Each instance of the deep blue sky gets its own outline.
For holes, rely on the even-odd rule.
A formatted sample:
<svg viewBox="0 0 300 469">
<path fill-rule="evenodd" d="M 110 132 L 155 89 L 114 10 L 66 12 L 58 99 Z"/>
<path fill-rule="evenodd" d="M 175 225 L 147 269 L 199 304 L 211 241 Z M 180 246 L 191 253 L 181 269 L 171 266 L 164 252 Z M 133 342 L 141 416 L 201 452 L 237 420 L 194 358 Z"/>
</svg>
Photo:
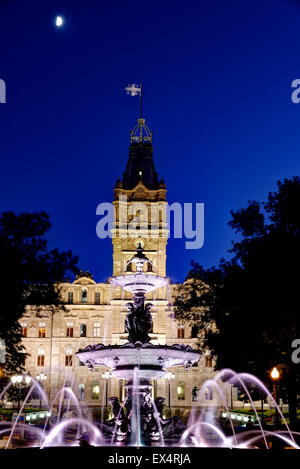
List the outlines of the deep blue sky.
<svg viewBox="0 0 300 469">
<path fill-rule="evenodd" d="M 233 233 L 227 225 L 231 210 L 245 206 L 248 199 L 263 200 L 278 180 L 299 174 L 300 126 L 300 106 L 291 102 L 291 81 L 300 77 L 300 3 L 296 0 L 196 0 L 190 1 L 162 0 L 149 2 L 131 1 L 116 1 L 0 0 L 0 77 L 7 83 L 7 104 L 0 104 L 0 144 L 1 166 L 0 210 L 29 211 L 44 209 L 50 214 L 53 225 L 49 237 L 51 247 L 70 248 L 80 256 L 79 266 L 92 271 L 97 281 L 104 281 L 112 273 L 112 249 L 110 240 L 99 240 L 96 236 L 96 207 L 100 202 L 112 200 L 115 181 L 124 171 L 128 156 L 129 130 L 134 126 L 138 111 L 138 99 L 126 95 L 124 88 L 128 83 L 143 81 L 145 117 L 154 134 L 155 163 L 158 172 L 166 180 L 169 202 L 205 202 L 205 246 L 197 251 L 184 250 L 184 240 L 169 241 L 167 266 L 168 274 L 173 280 L 183 280 L 193 257 L 205 266 L 216 264 L 230 246 Z M 58 30 L 54 25 L 54 18 L 58 13 L 65 17 L 65 26 Z"/>
</svg>

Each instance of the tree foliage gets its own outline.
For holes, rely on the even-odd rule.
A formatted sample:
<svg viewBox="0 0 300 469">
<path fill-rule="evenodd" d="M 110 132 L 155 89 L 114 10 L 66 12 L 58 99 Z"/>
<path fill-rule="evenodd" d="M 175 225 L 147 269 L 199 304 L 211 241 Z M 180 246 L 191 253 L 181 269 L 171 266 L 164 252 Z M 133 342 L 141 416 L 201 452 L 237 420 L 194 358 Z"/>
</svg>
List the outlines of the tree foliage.
<svg viewBox="0 0 300 469">
<path fill-rule="evenodd" d="M 51 308 L 60 307 L 61 301 L 59 283 L 67 280 L 67 276 L 78 271 L 76 264 L 78 259 L 71 251 L 61 252 L 56 249 L 49 250 L 45 235 L 51 226 L 48 215 L 44 212 L 24 213 L 17 215 L 10 211 L 3 213 L 0 219 L 0 261 L 1 265 L 0 278 L 0 290 L 1 294 L 0 309 L 0 339 L 5 340 L 6 352 L 6 359 L 4 369 L 6 373 L 21 371 L 24 355 L 22 354 L 23 348 L 21 342 L 21 331 L 19 320 L 23 314 L 27 305 L 35 305 L 42 307 L 47 305 Z"/>
<path fill-rule="evenodd" d="M 291 358 L 292 350 L 291 345 L 293 340 L 300 337 L 299 292 L 298 288 L 300 209 L 300 181 L 299 177 L 277 182 L 277 190 L 269 194 L 266 202 L 249 201 L 248 207 L 232 212 L 229 224 L 238 237 L 233 241 L 231 251 L 232 257 L 228 262 L 222 259 L 217 267 L 206 269 L 194 262 L 185 282 L 179 290 L 179 295 L 175 305 L 177 317 L 189 321 L 205 332 L 200 339 L 200 348 L 208 347 L 216 357 L 218 369 L 225 367 L 233 368 L 237 371 L 245 371 L 252 372 L 266 381 L 271 367 L 278 365 L 282 370 L 282 375 L 288 387 L 296 391 L 299 381 L 299 365 L 293 364 Z"/>
</svg>

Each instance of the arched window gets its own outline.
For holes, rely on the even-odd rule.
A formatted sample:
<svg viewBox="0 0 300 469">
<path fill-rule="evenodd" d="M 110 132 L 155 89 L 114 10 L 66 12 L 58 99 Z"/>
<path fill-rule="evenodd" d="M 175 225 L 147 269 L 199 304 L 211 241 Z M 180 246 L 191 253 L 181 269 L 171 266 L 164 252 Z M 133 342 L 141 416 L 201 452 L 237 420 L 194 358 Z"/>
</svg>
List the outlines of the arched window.
<svg viewBox="0 0 300 469">
<path fill-rule="evenodd" d="M 127 270 L 126 268 L 127 272 L 131 272 L 132 270 L 132 264 L 130 261 L 127 265 Z"/>
<path fill-rule="evenodd" d="M 87 303 L 87 289 L 85 288 L 84 287 L 81 291 L 81 303 Z"/>
<path fill-rule="evenodd" d="M 177 399 L 180 400 L 185 400 L 185 383 L 183 382 L 179 382 L 177 386 Z"/>
</svg>

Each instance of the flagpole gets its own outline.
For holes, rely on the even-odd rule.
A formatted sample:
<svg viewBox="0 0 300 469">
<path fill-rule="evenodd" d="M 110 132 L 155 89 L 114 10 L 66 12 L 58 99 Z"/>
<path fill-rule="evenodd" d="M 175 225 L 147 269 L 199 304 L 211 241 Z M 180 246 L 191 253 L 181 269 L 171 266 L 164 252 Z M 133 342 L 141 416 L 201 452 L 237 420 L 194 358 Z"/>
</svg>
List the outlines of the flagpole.
<svg viewBox="0 0 300 469">
<path fill-rule="evenodd" d="M 140 83 L 140 117 L 142 120 L 142 83 Z"/>
</svg>

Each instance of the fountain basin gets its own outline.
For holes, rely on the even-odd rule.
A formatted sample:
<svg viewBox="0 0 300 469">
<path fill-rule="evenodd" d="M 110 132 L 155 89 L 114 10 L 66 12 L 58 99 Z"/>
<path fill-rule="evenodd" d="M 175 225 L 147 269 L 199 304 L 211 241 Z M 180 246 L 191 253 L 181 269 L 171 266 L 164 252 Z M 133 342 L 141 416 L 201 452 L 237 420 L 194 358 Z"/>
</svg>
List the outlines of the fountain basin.
<svg viewBox="0 0 300 469">
<path fill-rule="evenodd" d="M 79 350 L 76 354 L 79 360 L 91 369 L 97 366 L 102 366 L 110 369 L 113 376 L 118 379 L 124 379 L 129 381 L 133 381 L 135 370 L 138 369 L 139 380 L 147 380 L 160 379 L 164 377 L 166 373 L 166 368 L 184 366 L 188 368 L 198 361 L 201 354 L 190 347 L 183 344 L 176 344 L 171 346 L 163 345 L 154 345 L 150 343 L 140 344 L 142 343 L 127 343 L 123 345 L 110 345 L 106 346 L 102 344 L 94 345 L 90 345 L 84 349 Z"/>
<path fill-rule="evenodd" d="M 121 276 L 113 277 L 110 279 L 112 285 L 121 287 L 125 290 L 130 292 L 133 294 L 145 294 L 149 292 L 153 291 L 158 288 L 164 287 L 168 282 L 166 277 L 162 277 L 157 275 L 153 275 L 141 273 L 131 275 L 129 274 Z"/>
</svg>

